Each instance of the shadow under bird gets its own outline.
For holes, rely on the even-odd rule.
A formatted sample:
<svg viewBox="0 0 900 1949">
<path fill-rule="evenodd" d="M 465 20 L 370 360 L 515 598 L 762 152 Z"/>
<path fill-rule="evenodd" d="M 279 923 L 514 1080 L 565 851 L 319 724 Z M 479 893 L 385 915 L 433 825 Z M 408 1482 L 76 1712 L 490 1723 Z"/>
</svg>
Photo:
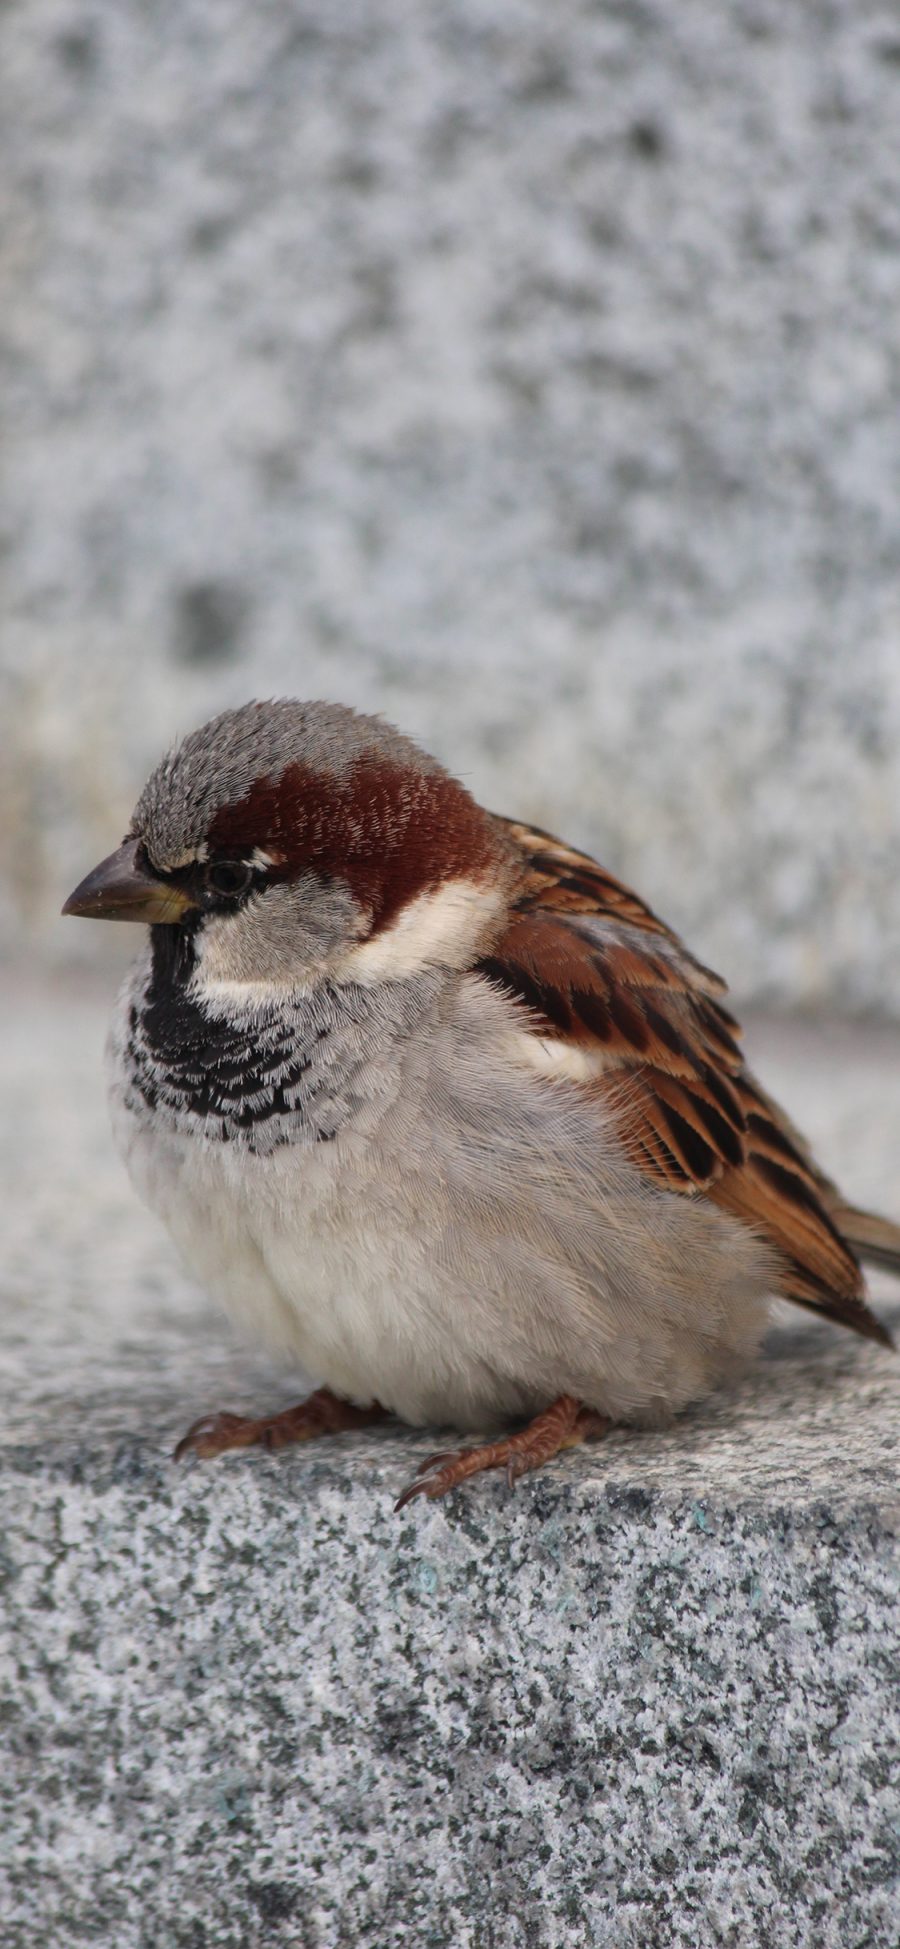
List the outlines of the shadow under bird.
<svg viewBox="0 0 900 1949">
<path fill-rule="evenodd" d="M 259 1442 L 273 1448 L 386 1418 L 477 1431 L 484 1439 L 432 1457 L 400 1498 L 437 1497 L 481 1470 L 504 1466 L 510 1480 L 616 1423 L 654 1425 L 707 1394 L 753 1355 L 778 1295 L 889 1345 L 889 1334 L 867 1305 L 861 1259 L 900 1273 L 900 1227 L 848 1205 L 786 1117 L 746 1068 L 722 985 L 628 887 L 549 833 L 486 812 L 440 765 L 383 722 L 333 704 L 255 701 L 211 720 L 166 756 L 143 789 L 125 843 L 78 886 L 64 913 L 149 923 L 149 938 L 121 993 L 107 1055 L 115 1131 L 136 1188 L 167 1226 L 190 1267 L 238 1319 L 322 1383 L 306 1402 L 259 1420 L 221 1412 L 196 1423 L 176 1450 L 206 1456 Z"/>
</svg>

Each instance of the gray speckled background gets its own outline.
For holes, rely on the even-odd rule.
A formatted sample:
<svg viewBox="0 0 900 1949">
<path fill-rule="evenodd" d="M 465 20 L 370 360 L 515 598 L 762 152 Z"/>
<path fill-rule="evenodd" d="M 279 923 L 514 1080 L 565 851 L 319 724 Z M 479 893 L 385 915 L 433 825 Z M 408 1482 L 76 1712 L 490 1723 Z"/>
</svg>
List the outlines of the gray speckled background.
<svg viewBox="0 0 900 1949">
<path fill-rule="evenodd" d="M 493 802 L 593 845 L 681 927 L 746 997 L 900 1014 L 900 410 L 900 221 L 896 190 L 900 28 L 883 0 L 735 4 L 513 0 L 257 0 L 9 0 L 0 72 L 3 699 L 0 714 L 0 935 L 59 954 L 58 900 L 119 831 L 149 762 L 174 732 L 249 691 L 333 694 L 398 717 Z"/>
<path fill-rule="evenodd" d="M 478 0 L 7 0 L 0 51 L 0 940 L 28 973 L 0 978 L 0 1503 L 0 1938 L 10 1949 L 740 1949 L 895 1949 L 898 1940 L 897 1361 L 800 1316 L 778 1326 L 755 1374 L 661 1436 L 616 1435 L 508 1491 L 496 1477 L 442 1507 L 391 1503 L 436 1436 L 391 1429 L 286 1453 L 176 1469 L 172 1442 L 201 1410 L 278 1403 L 301 1385 L 231 1340 L 128 1191 L 107 1137 L 99 1067 L 106 1004 L 86 965 L 130 952 L 126 933 L 55 921 L 61 897 L 118 836 L 148 765 L 172 735 L 247 693 L 330 694 L 392 715 L 459 771 L 486 802 L 564 831 L 632 879 L 746 999 L 900 1018 L 900 230 L 896 180 L 900 28 L 883 0 L 708 1 Z M 757 1021 L 750 1051 L 851 1194 L 900 1214 L 900 1055 L 896 1030 Z"/>
<path fill-rule="evenodd" d="M 625 1434 L 562 1458 L 510 1495 L 496 1476 L 444 1504 L 393 1513 L 392 1500 L 436 1435 L 389 1429 L 297 1450 L 176 1468 L 171 1444 L 198 1411 L 287 1399 L 301 1384 L 239 1347 L 179 1270 L 160 1230 L 133 1200 L 108 1138 L 98 1063 L 108 1003 L 91 982 L 0 983 L 0 1174 L 6 1202 L 0 1236 L 3 1765 L 0 1769 L 0 1931 L 5 1949 L 258 1949 L 409 1949 L 895 1949 L 897 1932 L 900 1719 L 897 1676 L 898 1360 L 794 1312 L 751 1377 L 659 1436 Z M 853 1195 L 900 1209 L 900 1073 L 892 1032 L 753 1024 L 750 1052 Z M 882 1285 L 877 1304 L 900 1326 L 896 1289 Z"/>
</svg>

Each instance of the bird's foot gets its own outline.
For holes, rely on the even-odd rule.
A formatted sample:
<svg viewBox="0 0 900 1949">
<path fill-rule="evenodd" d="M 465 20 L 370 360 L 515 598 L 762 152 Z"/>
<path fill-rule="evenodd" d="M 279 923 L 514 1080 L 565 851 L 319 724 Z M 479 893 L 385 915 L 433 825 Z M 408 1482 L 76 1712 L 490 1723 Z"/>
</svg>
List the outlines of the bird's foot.
<svg viewBox="0 0 900 1949">
<path fill-rule="evenodd" d="M 388 1412 L 377 1403 L 364 1408 L 338 1398 L 325 1387 L 316 1391 L 303 1402 L 272 1415 L 256 1419 L 225 1411 L 201 1417 L 179 1441 L 174 1451 L 174 1459 L 179 1460 L 190 1451 L 207 1459 L 230 1449 L 259 1445 L 275 1449 L 321 1436 L 364 1427 L 385 1419 Z"/>
<path fill-rule="evenodd" d="M 402 1493 L 395 1506 L 398 1511 L 417 1496 L 438 1499 L 472 1475 L 505 1466 L 508 1484 L 512 1487 L 522 1475 L 537 1468 L 563 1449 L 603 1436 L 611 1425 L 608 1419 L 569 1396 L 562 1395 L 520 1432 L 483 1445 L 446 1451 L 430 1456 L 419 1468 L 416 1479 Z"/>
</svg>

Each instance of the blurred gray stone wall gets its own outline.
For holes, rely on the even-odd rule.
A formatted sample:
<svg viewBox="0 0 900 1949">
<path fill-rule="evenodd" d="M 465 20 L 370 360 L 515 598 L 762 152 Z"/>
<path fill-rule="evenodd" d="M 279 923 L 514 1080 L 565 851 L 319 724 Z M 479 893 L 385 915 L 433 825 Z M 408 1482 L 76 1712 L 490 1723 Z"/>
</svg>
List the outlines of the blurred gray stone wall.
<svg viewBox="0 0 900 1949">
<path fill-rule="evenodd" d="M 567 831 L 634 881 L 746 997 L 900 1014 L 900 15 L 866 0 L 432 0 L 7 0 L 0 30 L 3 681 L 0 856 L 3 940 L 52 954 L 108 952 L 97 931 L 53 918 L 67 886 L 117 837 L 148 763 L 166 740 L 221 704 L 251 693 L 325 693 L 385 711 L 428 743 L 490 802 Z"/>
</svg>

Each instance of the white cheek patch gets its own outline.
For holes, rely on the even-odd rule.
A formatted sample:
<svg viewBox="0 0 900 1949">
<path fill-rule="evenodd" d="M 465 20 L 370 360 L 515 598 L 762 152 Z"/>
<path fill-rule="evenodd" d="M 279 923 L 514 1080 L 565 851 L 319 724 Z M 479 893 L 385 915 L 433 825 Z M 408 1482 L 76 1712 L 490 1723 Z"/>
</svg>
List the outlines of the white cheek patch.
<svg viewBox="0 0 900 1949">
<path fill-rule="evenodd" d="M 194 979 L 202 985 L 211 987 L 241 982 L 243 970 L 241 965 L 246 949 L 242 925 L 243 915 L 237 912 L 211 914 L 206 916 L 195 937 L 195 950 L 198 971 Z"/>
<path fill-rule="evenodd" d="M 433 966 L 464 967 L 469 964 L 504 907 L 506 896 L 503 888 L 458 878 L 418 895 L 403 908 L 390 925 L 370 939 L 349 950 L 332 969 L 336 978 L 366 985 L 409 977 Z"/>
<path fill-rule="evenodd" d="M 273 954 L 271 969 L 260 964 L 260 944 L 255 938 L 245 910 L 230 914 L 208 916 L 196 937 L 197 966 L 193 979 L 194 992 L 217 1012 L 230 1007 L 264 1006 L 272 1000 L 309 993 L 315 981 L 315 972 L 301 966 L 280 969 Z M 266 957 L 263 941 L 263 963 Z"/>
</svg>

